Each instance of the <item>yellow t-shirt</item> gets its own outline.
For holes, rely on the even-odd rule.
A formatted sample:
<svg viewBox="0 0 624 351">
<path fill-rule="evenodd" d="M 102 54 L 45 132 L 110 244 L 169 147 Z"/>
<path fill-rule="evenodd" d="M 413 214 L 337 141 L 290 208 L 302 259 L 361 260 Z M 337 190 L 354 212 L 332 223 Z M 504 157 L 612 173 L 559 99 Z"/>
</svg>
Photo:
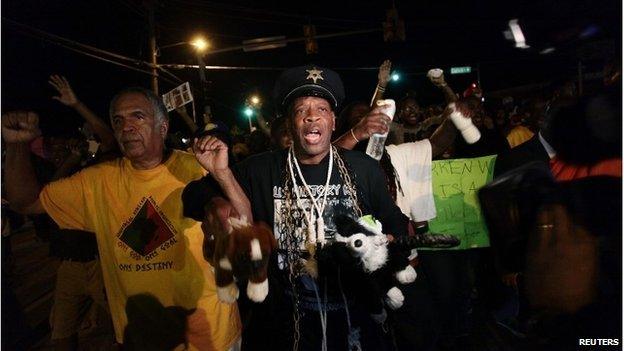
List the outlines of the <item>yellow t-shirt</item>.
<svg viewBox="0 0 624 351">
<path fill-rule="evenodd" d="M 213 268 L 203 259 L 202 248 L 203 234 L 199 223 L 183 216 L 181 196 L 184 186 L 191 181 L 202 177 L 205 173 L 191 154 L 175 150 L 166 162 L 150 170 L 135 170 L 128 159 L 123 158 L 99 164 L 88 168 L 70 177 L 48 184 L 41 193 L 40 199 L 46 211 L 62 228 L 86 230 L 96 234 L 105 285 L 118 342 L 122 342 L 124 330 L 127 324 L 126 303 L 129 297 L 139 294 L 150 294 L 156 297 L 163 306 L 180 306 L 187 309 L 198 308 L 189 319 L 187 336 L 193 348 L 204 350 L 227 350 L 240 335 L 241 324 L 236 304 L 226 304 L 218 301 Z"/>
<path fill-rule="evenodd" d="M 518 146 L 532 138 L 534 134 L 531 130 L 521 125 L 518 125 L 510 131 L 506 138 L 511 148 Z"/>
</svg>

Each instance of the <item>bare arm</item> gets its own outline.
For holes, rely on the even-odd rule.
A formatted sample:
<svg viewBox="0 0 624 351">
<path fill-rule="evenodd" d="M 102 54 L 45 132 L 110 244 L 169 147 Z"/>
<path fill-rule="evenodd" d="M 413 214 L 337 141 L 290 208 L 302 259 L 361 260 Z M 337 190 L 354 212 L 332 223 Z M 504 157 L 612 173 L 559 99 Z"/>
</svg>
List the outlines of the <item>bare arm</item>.
<svg viewBox="0 0 624 351">
<path fill-rule="evenodd" d="M 63 104 L 72 108 L 89 124 L 96 136 L 100 139 L 102 151 L 107 152 L 116 148 L 117 144 L 113 133 L 109 126 L 90 109 L 78 99 L 66 78 L 62 76 L 52 75 L 49 82 L 58 92 L 60 96 L 54 96 L 53 99 L 57 100 Z"/>
<path fill-rule="evenodd" d="M 29 142 L 36 138 L 40 133 L 38 126 L 38 117 L 35 113 L 29 112 L 10 112 L 2 116 L 2 134 L 3 138 L 6 143 L 5 178 L 6 199 L 8 200 L 12 209 L 20 213 L 27 214 L 43 213 L 45 212 L 38 199 L 39 193 L 41 188 L 39 183 L 36 178 L 35 172 L 30 157 Z"/>
<path fill-rule="evenodd" d="M 431 82 L 443 92 L 447 104 L 457 101 L 458 99 L 456 95 L 450 87 L 446 82 L 444 76 L 443 72 L 439 77 L 428 76 Z"/>
<path fill-rule="evenodd" d="M 437 128 L 429 139 L 431 144 L 432 150 L 432 157 L 434 158 L 440 155 L 451 146 L 457 135 L 457 130 L 450 119 L 448 119 L 448 113 L 443 114 L 445 118 L 441 125 Z"/>
<path fill-rule="evenodd" d="M 429 139 L 432 147 L 432 157 L 438 156 L 450 147 L 455 139 L 457 134 L 457 129 L 449 117 L 451 109 L 447 107 L 442 114 L 443 121 L 441 125 L 437 128 Z M 468 118 L 472 116 L 473 111 L 469 104 L 462 100 L 455 101 L 455 108 Z"/>
<path fill-rule="evenodd" d="M 251 222 L 253 219 L 250 202 L 228 165 L 228 150 L 227 145 L 217 138 L 213 136 L 206 136 L 195 141 L 193 148 L 198 161 L 212 176 L 219 184 L 223 192 L 239 215 L 244 216 Z"/>
<path fill-rule="evenodd" d="M 454 92 L 451 87 L 447 84 L 444 85 L 439 87 L 442 91 L 444 94 L 446 102 L 449 103 L 457 101 L 458 99 L 457 95 Z"/>
<path fill-rule="evenodd" d="M 358 142 L 368 139 L 372 134 L 376 133 L 383 134 L 389 131 L 389 126 L 391 122 L 390 117 L 382 113 L 381 114 L 382 107 L 376 107 L 361 119 L 358 124 L 342 135 L 333 142 L 334 145 L 350 150 L 356 146 Z"/>
<path fill-rule="evenodd" d="M 383 99 L 384 93 L 390 78 L 391 64 L 391 60 L 385 60 L 382 64 L 379 69 L 378 78 L 378 83 L 375 89 L 370 105 L 372 107 L 376 106 L 376 101 Z"/>
<path fill-rule="evenodd" d="M 266 135 L 270 137 L 271 135 L 270 127 L 268 126 L 266 121 L 263 115 L 260 111 L 257 115 L 257 119 L 260 130 Z"/>
</svg>

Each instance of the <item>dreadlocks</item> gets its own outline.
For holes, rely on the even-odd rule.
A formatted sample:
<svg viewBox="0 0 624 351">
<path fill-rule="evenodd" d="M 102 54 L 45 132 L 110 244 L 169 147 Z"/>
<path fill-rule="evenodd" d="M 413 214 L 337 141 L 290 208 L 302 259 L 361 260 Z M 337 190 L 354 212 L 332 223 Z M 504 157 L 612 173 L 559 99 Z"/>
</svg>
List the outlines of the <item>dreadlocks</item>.
<svg viewBox="0 0 624 351">
<path fill-rule="evenodd" d="M 401 187 L 400 180 L 393 165 L 392 165 L 390 156 L 385 149 L 380 160 L 380 165 L 385 175 L 386 181 L 386 186 L 395 204 L 397 200 L 397 188 L 403 195 L 403 191 Z"/>
</svg>

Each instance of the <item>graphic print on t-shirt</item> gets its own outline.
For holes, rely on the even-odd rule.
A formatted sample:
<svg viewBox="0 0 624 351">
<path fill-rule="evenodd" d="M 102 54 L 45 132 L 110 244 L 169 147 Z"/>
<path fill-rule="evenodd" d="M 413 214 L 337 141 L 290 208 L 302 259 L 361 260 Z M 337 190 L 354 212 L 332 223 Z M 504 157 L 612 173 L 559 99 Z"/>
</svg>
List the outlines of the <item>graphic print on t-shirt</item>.
<svg viewBox="0 0 624 351">
<path fill-rule="evenodd" d="M 125 244 L 138 254 L 142 256 L 147 256 L 175 235 L 172 226 L 151 197 L 143 198 L 134 211 L 133 217 L 125 222 L 118 236 L 119 240 Z"/>
<path fill-rule="evenodd" d="M 325 226 L 325 238 L 331 242 L 334 238 L 336 231 L 334 220 L 335 215 L 341 213 L 354 215 L 354 207 L 346 186 L 339 184 L 330 184 L 327 195 L 327 203 L 323 212 L 323 218 Z M 274 233 L 279 244 L 283 243 L 283 236 L 287 231 L 285 218 L 288 216 L 285 204 L 285 195 L 281 186 L 275 186 L 273 189 L 274 211 Z M 302 233 L 305 233 L 306 221 L 303 217 L 304 213 L 309 216 L 313 205 L 304 187 L 299 185 L 299 191 L 301 195 L 300 203 L 305 210 L 305 212 L 295 205 L 296 201 L 294 192 L 292 192 L 293 200 L 293 204 L 290 210 L 290 215 L 295 228 L 303 228 Z M 310 191 L 320 207 L 323 201 L 324 185 L 310 185 Z M 302 240 L 298 240 L 300 249 L 304 249 L 304 244 L 303 235 L 297 235 Z M 312 221 L 315 222 L 317 217 L 317 213 L 315 209 Z"/>
</svg>

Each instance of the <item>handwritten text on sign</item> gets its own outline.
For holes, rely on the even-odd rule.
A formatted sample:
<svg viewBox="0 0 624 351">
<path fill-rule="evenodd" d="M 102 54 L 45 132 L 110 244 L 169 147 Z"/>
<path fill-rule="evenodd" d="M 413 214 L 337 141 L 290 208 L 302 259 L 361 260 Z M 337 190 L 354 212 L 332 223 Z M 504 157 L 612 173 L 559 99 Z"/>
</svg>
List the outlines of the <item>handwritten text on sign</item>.
<svg viewBox="0 0 624 351">
<path fill-rule="evenodd" d="M 478 201 L 477 194 L 478 189 L 492 180 L 494 164 L 496 156 L 487 156 L 477 158 L 444 160 L 432 161 L 432 183 L 437 217 L 429 222 L 430 230 L 434 233 L 442 233 L 453 234 L 461 238 L 461 245 L 454 249 L 463 249 L 483 247 L 489 247 L 489 237 Z"/>
</svg>

